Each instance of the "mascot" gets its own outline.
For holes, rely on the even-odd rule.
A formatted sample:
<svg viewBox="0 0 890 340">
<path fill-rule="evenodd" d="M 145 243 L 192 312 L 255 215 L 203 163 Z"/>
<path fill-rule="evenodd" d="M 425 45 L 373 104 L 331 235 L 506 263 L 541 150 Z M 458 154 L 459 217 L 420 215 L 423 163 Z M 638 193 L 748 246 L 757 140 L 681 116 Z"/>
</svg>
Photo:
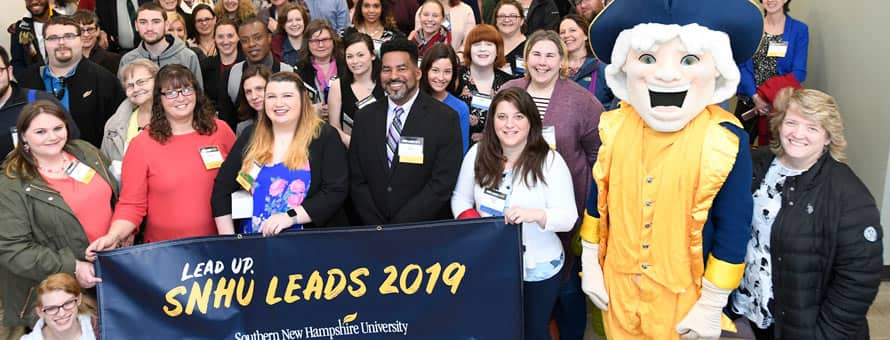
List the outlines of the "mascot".
<svg viewBox="0 0 890 340">
<path fill-rule="evenodd" d="M 732 323 L 721 314 L 731 291 L 737 287 L 742 276 L 752 214 L 751 181 L 752 169 L 748 138 L 735 116 L 716 105 L 734 96 L 741 75 L 736 65 L 752 57 L 762 36 L 763 18 L 757 6 L 749 0 L 614 0 L 590 25 L 590 44 L 597 57 L 610 64 L 606 69 L 607 83 L 621 101 L 619 109 L 602 114 L 599 130 L 602 141 L 581 230 L 583 275 L 582 289 L 602 312 L 607 339 L 718 339 L 722 326 L 732 330 Z"/>
</svg>

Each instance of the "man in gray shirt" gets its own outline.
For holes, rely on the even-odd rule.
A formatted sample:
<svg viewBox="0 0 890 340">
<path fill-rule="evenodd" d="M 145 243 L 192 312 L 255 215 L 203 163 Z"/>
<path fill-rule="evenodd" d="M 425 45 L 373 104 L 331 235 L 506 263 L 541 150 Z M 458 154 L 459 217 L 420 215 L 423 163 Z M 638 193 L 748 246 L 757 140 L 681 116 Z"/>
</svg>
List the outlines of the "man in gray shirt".
<svg viewBox="0 0 890 340">
<path fill-rule="evenodd" d="M 148 59 L 162 66 L 169 64 L 180 64 L 188 68 L 195 76 L 199 84 L 204 88 L 203 79 L 198 56 L 181 40 L 166 33 L 166 12 L 158 3 L 144 3 L 137 11 L 136 20 L 136 28 L 142 41 L 135 49 L 122 56 L 120 64 L 125 65 L 136 59 Z"/>
</svg>

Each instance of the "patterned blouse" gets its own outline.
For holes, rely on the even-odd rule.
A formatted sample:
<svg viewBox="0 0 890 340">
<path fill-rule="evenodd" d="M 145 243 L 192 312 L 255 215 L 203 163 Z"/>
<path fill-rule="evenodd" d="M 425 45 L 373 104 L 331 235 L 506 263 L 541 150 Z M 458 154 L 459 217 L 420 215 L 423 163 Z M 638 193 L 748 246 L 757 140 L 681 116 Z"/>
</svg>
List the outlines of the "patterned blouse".
<svg viewBox="0 0 890 340">
<path fill-rule="evenodd" d="M 767 56 L 770 43 L 778 43 L 782 42 L 782 34 L 774 35 L 764 32 L 763 41 L 755 53 L 752 58 L 754 67 L 755 86 L 760 86 L 762 83 L 771 78 L 778 75 L 777 66 L 777 57 L 771 57 Z"/>
<path fill-rule="evenodd" d="M 478 89 L 468 67 L 462 67 L 460 77 L 459 84 L 463 85 L 459 95 L 460 99 L 467 103 L 470 110 L 470 115 L 478 118 L 478 124 L 470 126 L 470 133 L 478 133 L 482 132 L 485 125 L 486 116 L 488 111 L 488 107 L 483 107 L 479 105 L 473 105 L 473 96 L 479 93 Z M 515 78 L 510 74 L 499 69 L 494 69 L 494 77 L 491 88 L 491 93 L 487 95 L 483 94 L 481 95 L 491 99 L 504 83 Z"/>
<path fill-rule="evenodd" d="M 249 225 L 244 225 L 244 234 L 261 233 L 262 223 L 272 215 L 285 212 L 301 205 L 308 192 L 311 181 L 310 168 L 308 164 L 304 169 L 290 170 L 282 163 L 269 166 L 264 166 L 258 174 L 253 192 L 253 213 Z M 289 229 L 296 230 L 301 230 L 303 225 L 294 225 Z"/>
<path fill-rule="evenodd" d="M 771 274 L 770 238 L 772 225 L 782 205 L 782 196 L 783 188 L 786 178 L 799 175 L 805 170 L 795 170 L 784 167 L 776 157 L 771 164 L 760 187 L 753 194 L 754 209 L 752 223 L 752 237 L 749 242 L 745 260 L 746 264 L 745 273 L 738 289 L 734 291 L 732 311 L 737 314 L 745 316 L 761 329 L 765 329 L 774 323 L 770 305 L 773 301 L 773 291 Z"/>
</svg>

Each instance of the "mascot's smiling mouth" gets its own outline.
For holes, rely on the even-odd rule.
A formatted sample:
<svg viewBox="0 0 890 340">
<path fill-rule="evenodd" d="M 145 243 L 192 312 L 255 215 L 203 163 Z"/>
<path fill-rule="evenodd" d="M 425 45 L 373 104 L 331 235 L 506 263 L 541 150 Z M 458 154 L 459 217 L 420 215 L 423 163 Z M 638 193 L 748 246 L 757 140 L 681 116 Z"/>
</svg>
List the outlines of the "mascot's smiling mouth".
<svg viewBox="0 0 890 340">
<path fill-rule="evenodd" d="M 670 88 L 650 85 L 649 84 L 649 89 L 650 103 L 651 107 L 668 106 L 682 107 L 688 90 L 688 86 L 676 87 Z"/>
</svg>

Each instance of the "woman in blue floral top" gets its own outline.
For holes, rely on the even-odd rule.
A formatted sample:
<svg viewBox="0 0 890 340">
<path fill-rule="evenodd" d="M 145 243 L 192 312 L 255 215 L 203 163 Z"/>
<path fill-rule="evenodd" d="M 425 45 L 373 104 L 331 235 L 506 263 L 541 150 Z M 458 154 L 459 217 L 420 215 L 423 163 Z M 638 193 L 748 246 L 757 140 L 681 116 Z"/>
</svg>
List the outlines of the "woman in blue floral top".
<svg viewBox="0 0 890 340">
<path fill-rule="evenodd" d="M 235 232 L 232 220 L 230 194 L 241 188 L 249 189 L 252 196 L 252 217 L 243 224 L 243 233 L 261 233 L 266 236 L 275 235 L 286 229 L 298 230 L 307 227 L 345 224 L 345 218 L 340 208 L 347 195 L 348 179 L 346 160 L 346 150 L 335 129 L 324 123 L 315 112 L 302 81 L 298 75 L 290 72 L 279 72 L 270 78 L 265 90 L 265 113 L 259 120 L 255 128 L 244 132 L 239 138 L 223 165 L 215 182 L 212 205 L 219 232 L 225 234 Z"/>
</svg>

